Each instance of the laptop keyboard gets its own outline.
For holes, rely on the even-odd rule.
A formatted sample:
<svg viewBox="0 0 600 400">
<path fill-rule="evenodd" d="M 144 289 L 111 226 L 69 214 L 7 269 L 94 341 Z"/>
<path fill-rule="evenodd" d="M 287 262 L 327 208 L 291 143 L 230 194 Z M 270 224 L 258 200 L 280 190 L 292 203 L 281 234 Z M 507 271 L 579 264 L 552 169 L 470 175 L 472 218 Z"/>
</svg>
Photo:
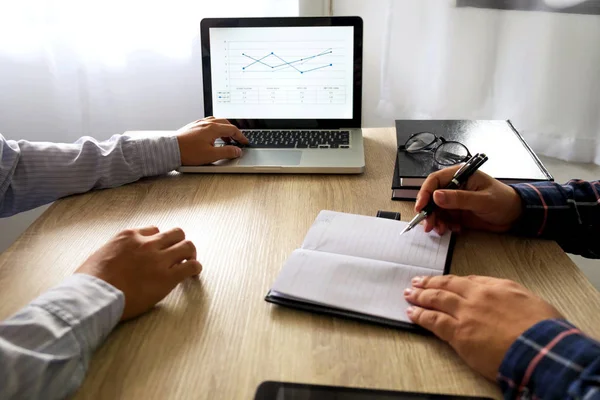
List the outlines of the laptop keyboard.
<svg viewBox="0 0 600 400">
<path fill-rule="evenodd" d="M 248 138 L 250 143 L 249 147 L 254 148 L 296 148 L 300 149 L 307 148 L 311 148 L 346 149 L 350 147 L 349 138 L 351 132 L 337 130 L 329 131 L 325 130 L 319 131 L 285 130 L 280 131 L 274 130 L 242 130 L 243 134 Z"/>
</svg>

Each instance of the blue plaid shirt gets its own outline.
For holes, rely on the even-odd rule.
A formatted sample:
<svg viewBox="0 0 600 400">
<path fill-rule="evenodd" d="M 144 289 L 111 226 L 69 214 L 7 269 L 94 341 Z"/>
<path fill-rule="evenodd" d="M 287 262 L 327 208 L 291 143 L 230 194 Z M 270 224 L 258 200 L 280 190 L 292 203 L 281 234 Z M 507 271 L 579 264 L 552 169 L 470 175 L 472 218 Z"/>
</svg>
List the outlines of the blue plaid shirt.
<svg viewBox="0 0 600 400">
<path fill-rule="evenodd" d="M 546 320 L 535 325 L 525 332 L 512 344 L 503 361 L 497 378 L 506 399 L 600 399 L 600 343 L 588 337 L 565 320 Z M 513 231 L 518 234 L 541 237 L 556 240 L 565 251 L 591 258 L 600 258 L 600 183 L 574 180 L 564 185 L 546 182 L 542 183 L 512 185 L 523 200 L 523 216 Z"/>
</svg>

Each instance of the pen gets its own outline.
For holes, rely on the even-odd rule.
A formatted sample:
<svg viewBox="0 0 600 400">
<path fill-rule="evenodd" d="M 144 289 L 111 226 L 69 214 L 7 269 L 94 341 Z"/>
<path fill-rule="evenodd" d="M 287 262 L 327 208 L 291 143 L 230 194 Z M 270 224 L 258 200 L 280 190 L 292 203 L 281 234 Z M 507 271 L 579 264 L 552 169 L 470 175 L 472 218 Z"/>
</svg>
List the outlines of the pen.
<svg viewBox="0 0 600 400">
<path fill-rule="evenodd" d="M 461 168 L 457 170 L 452 179 L 444 189 L 459 189 L 489 158 L 483 153 L 478 153 L 468 160 Z M 404 234 L 412 229 L 425 219 L 435 210 L 436 206 L 433 200 L 433 195 L 428 204 L 424 207 L 422 211 L 413 218 L 401 233 L 400 235 Z"/>
</svg>

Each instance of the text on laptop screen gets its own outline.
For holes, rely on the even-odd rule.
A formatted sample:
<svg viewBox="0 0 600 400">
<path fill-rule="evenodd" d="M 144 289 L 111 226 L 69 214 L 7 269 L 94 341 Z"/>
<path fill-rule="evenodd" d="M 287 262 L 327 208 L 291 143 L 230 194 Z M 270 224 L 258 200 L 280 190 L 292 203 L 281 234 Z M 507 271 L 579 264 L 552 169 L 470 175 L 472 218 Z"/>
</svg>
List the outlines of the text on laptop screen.
<svg viewBox="0 0 600 400">
<path fill-rule="evenodd" d="M 210 39 L 213 113 L 216 117 L 238 119 L 353 119 L 353 42 L 354 28 L 350 26 L 332 27 L 315 26 L 311 27 L 218 28 L 209 28 Z"/>
</svg>

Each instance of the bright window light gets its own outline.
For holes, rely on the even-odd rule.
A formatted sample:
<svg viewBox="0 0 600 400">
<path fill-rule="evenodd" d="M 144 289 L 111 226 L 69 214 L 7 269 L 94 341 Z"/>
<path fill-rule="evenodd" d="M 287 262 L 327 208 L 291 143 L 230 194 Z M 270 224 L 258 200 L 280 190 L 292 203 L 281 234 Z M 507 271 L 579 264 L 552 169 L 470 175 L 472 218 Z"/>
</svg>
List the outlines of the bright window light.
<svg viewBox="0 0 600 400">
<path fill-rule="evenodd" d="M 186 58 L 191 56 L 193 40 L 198 40 L 200 20 L 205 17 L 246 16 L 288 16 L 299 15 L 298 0 L 221 0 L 217 1 L 197 0 L 173 0 L 167 1 L 133 0 L 8 0 L 0 2 L 0 54 L 8 54 L 35 57 L 48 53 L 74 56 L 89 64 L 119 65 L 127 62 L 128 56 L 134 52 L 153 52 L 169 57 Z"/>
</svg>

